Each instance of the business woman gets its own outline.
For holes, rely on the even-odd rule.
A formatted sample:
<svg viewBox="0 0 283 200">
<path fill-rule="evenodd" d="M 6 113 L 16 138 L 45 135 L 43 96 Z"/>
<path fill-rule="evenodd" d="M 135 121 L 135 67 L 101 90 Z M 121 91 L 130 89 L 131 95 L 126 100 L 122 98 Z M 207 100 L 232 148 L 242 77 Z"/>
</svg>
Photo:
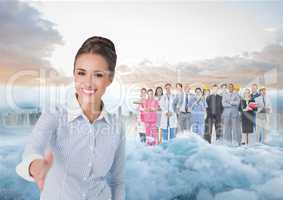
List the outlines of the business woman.
<svg viewBox="0 0 283 200">
<path fill-rule="evenodd" d="M 40 200 L 76 200 L 80 199 L 97 200 L 103 200 L 107 199 L 118 200 L 125 199 L 124 184 L 125 140 L 125 135 L 122 123 L 116 116 L 108 113 L 101 98 L 105 92 L 106 89 L 112 82 L 114 75 L 117 57 L 114 44 L 108 39 L 101 37 L 95 36 L 86 40 L 78 51 L 75 57 L 73 73 L 74 77 L 75 92 L 72 98 L 68 103 L 69 106 L 57 105 L 55 111 L 44 111 L 33 129 L 32 133 L 23 153 L 22 161 L 17 167 L 18 174 L 29 181 L 35 181 L 41 191 L 40 196 Z"/>
<path fill-rule="evenodd" d="M 243 96 L 241 99 L 240 105 L 241 107 L 241 115 L 242 129 L 242 133 L 245 134 L 246 139 L 244 143 L 247 145 L 248 145 L 249 141 L 249 135 L 253 133 L 253 124 L 254 114 L 256 109 L 255 104 L 255 100 L 251 97 L 251 93 L 249 89 L 247 87 L 244 92 Z"/>
</svg>

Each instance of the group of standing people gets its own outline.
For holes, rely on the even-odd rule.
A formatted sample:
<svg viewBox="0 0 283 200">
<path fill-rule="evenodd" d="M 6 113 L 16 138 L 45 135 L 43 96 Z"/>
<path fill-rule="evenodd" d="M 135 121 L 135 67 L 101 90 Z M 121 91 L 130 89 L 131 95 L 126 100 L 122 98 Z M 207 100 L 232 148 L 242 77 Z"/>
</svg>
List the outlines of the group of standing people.
<svg viewBox="0 0 283 200">
<path fill-rule="evenodd" d="M 167 83 L 164 87 L 166 92 L 164 95 L 162 86 L 155 89 L 155 93 L 153 93 L 153 89 L 148 89 L 142 88 L 140 95 L 140 100 L 133 103 L 138 104 L 138 108 L 139 112 L 137 116 L 137 130 L 139 134 L 141 141 L 146 143 L 149 145 L 155 145 L 160 143 L 174 138 L 176 134 L 177 122 L 177 116 L 176 109 L 177 99 L 174 94 L 171 93 L 171 84 Z"/>
<path fill-rule="evenodd" d="M 198 135 L 202 137 L 211 144 L 213 128 L 215 129 L 216 140 L 222 141 L 226 144 L 237 145 L 248 144 L 250 134 L 256 134 L 256 141 L 260 143 L 266 143 L 268 139 L 269 120 L 269 116 L 272 112 L 270 99 L 266 95 L 267 89 L 264 87 L 258 88 L 257 84 L 252 84 L 251 88 L 244 88 L 241 95 L 238 87 L 236 89 L 234 83 L 218 85 L 214 84 L 210 89 L 206 88 L 196 87 L 193 92 L 189 84 L 176 83 L 176 92 L 172 93 L 172 85 L 168 83 L 164 85 L 165 93 L 162 87 L 156 87 L 155 91 L 152 89 L 141 88 L 140 100 L 134 102 L 138 107 L 137 128 L 141 141 L 150 145 L 154 145 L 174 139 L 177 133 L 188 131 Z"/>
</svg>

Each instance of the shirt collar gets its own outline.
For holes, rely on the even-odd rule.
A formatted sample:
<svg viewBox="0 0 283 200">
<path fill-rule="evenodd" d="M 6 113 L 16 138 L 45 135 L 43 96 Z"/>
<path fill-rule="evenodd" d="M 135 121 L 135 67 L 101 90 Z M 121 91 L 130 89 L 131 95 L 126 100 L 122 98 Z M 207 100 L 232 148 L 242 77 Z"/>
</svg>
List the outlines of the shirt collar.
<svg viewBox="0 0 283 200">
<path fill-rule="evenodd" d="M 78 101 L 77 96 L 76 98 L 76 93 L 74 93 L 67 103 L 67 112 L 68 122 L 70 122 L 77 118 L 77 117 L 81 116 L 88 120 L 84 113 L 83 112 Z M 101 107 L 102 105 L 102 110 L 100 114 L 96 120 L 95 121 L 101 120 L 103 119 L 109 124 L 110 124 L 109 113 L 107 112 L 103 101 L 102 102 Z"/>
</svg>

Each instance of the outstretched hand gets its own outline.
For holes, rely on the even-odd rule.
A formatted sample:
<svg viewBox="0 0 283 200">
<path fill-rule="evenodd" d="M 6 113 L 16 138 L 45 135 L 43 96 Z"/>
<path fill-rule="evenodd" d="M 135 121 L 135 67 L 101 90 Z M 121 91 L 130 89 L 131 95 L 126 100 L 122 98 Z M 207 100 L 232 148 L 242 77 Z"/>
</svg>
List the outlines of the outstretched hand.
<svg viewBox="0 0 283 200">
<path fill-rule="evenodd" d="M 53 161 L 53 156 L 52 152 L 48 152 L 44 157 L 43 159 L 37 159 L 31 162 L 29 170 L 30 174 L 33 178 L 37 184 L 40 190 L 43 190 L 45 181 L 45 178 L 48 173 L 48 172 L 52 165 Z"/>
</svg>

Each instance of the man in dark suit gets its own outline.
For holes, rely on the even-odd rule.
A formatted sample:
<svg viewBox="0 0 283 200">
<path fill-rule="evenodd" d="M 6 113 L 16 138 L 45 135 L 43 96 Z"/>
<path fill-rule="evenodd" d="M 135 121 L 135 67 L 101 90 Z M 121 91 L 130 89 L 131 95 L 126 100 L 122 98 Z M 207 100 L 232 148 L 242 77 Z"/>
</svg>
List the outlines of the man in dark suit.
<svg viewBox="0 0 283 200">
<path fill-rule="evenodd" d="M 218 87 L 215 83 L 212 88 L 211 93 L 206 99 L 208 107 L 207 108 L 207 115 L 206 120 L 205 133 L 204 137 L 210 144 L 211 142 L 211 137 L 212 133 L 213 125 L 215 126 L 216 134 L 216 139 L 219 140 L 222 136 L 222 129 L 221 116 L 223 111 L 222 98 L 223 97 L 218 94 L 217 95 L 218 89 Z"/>
</svg>

